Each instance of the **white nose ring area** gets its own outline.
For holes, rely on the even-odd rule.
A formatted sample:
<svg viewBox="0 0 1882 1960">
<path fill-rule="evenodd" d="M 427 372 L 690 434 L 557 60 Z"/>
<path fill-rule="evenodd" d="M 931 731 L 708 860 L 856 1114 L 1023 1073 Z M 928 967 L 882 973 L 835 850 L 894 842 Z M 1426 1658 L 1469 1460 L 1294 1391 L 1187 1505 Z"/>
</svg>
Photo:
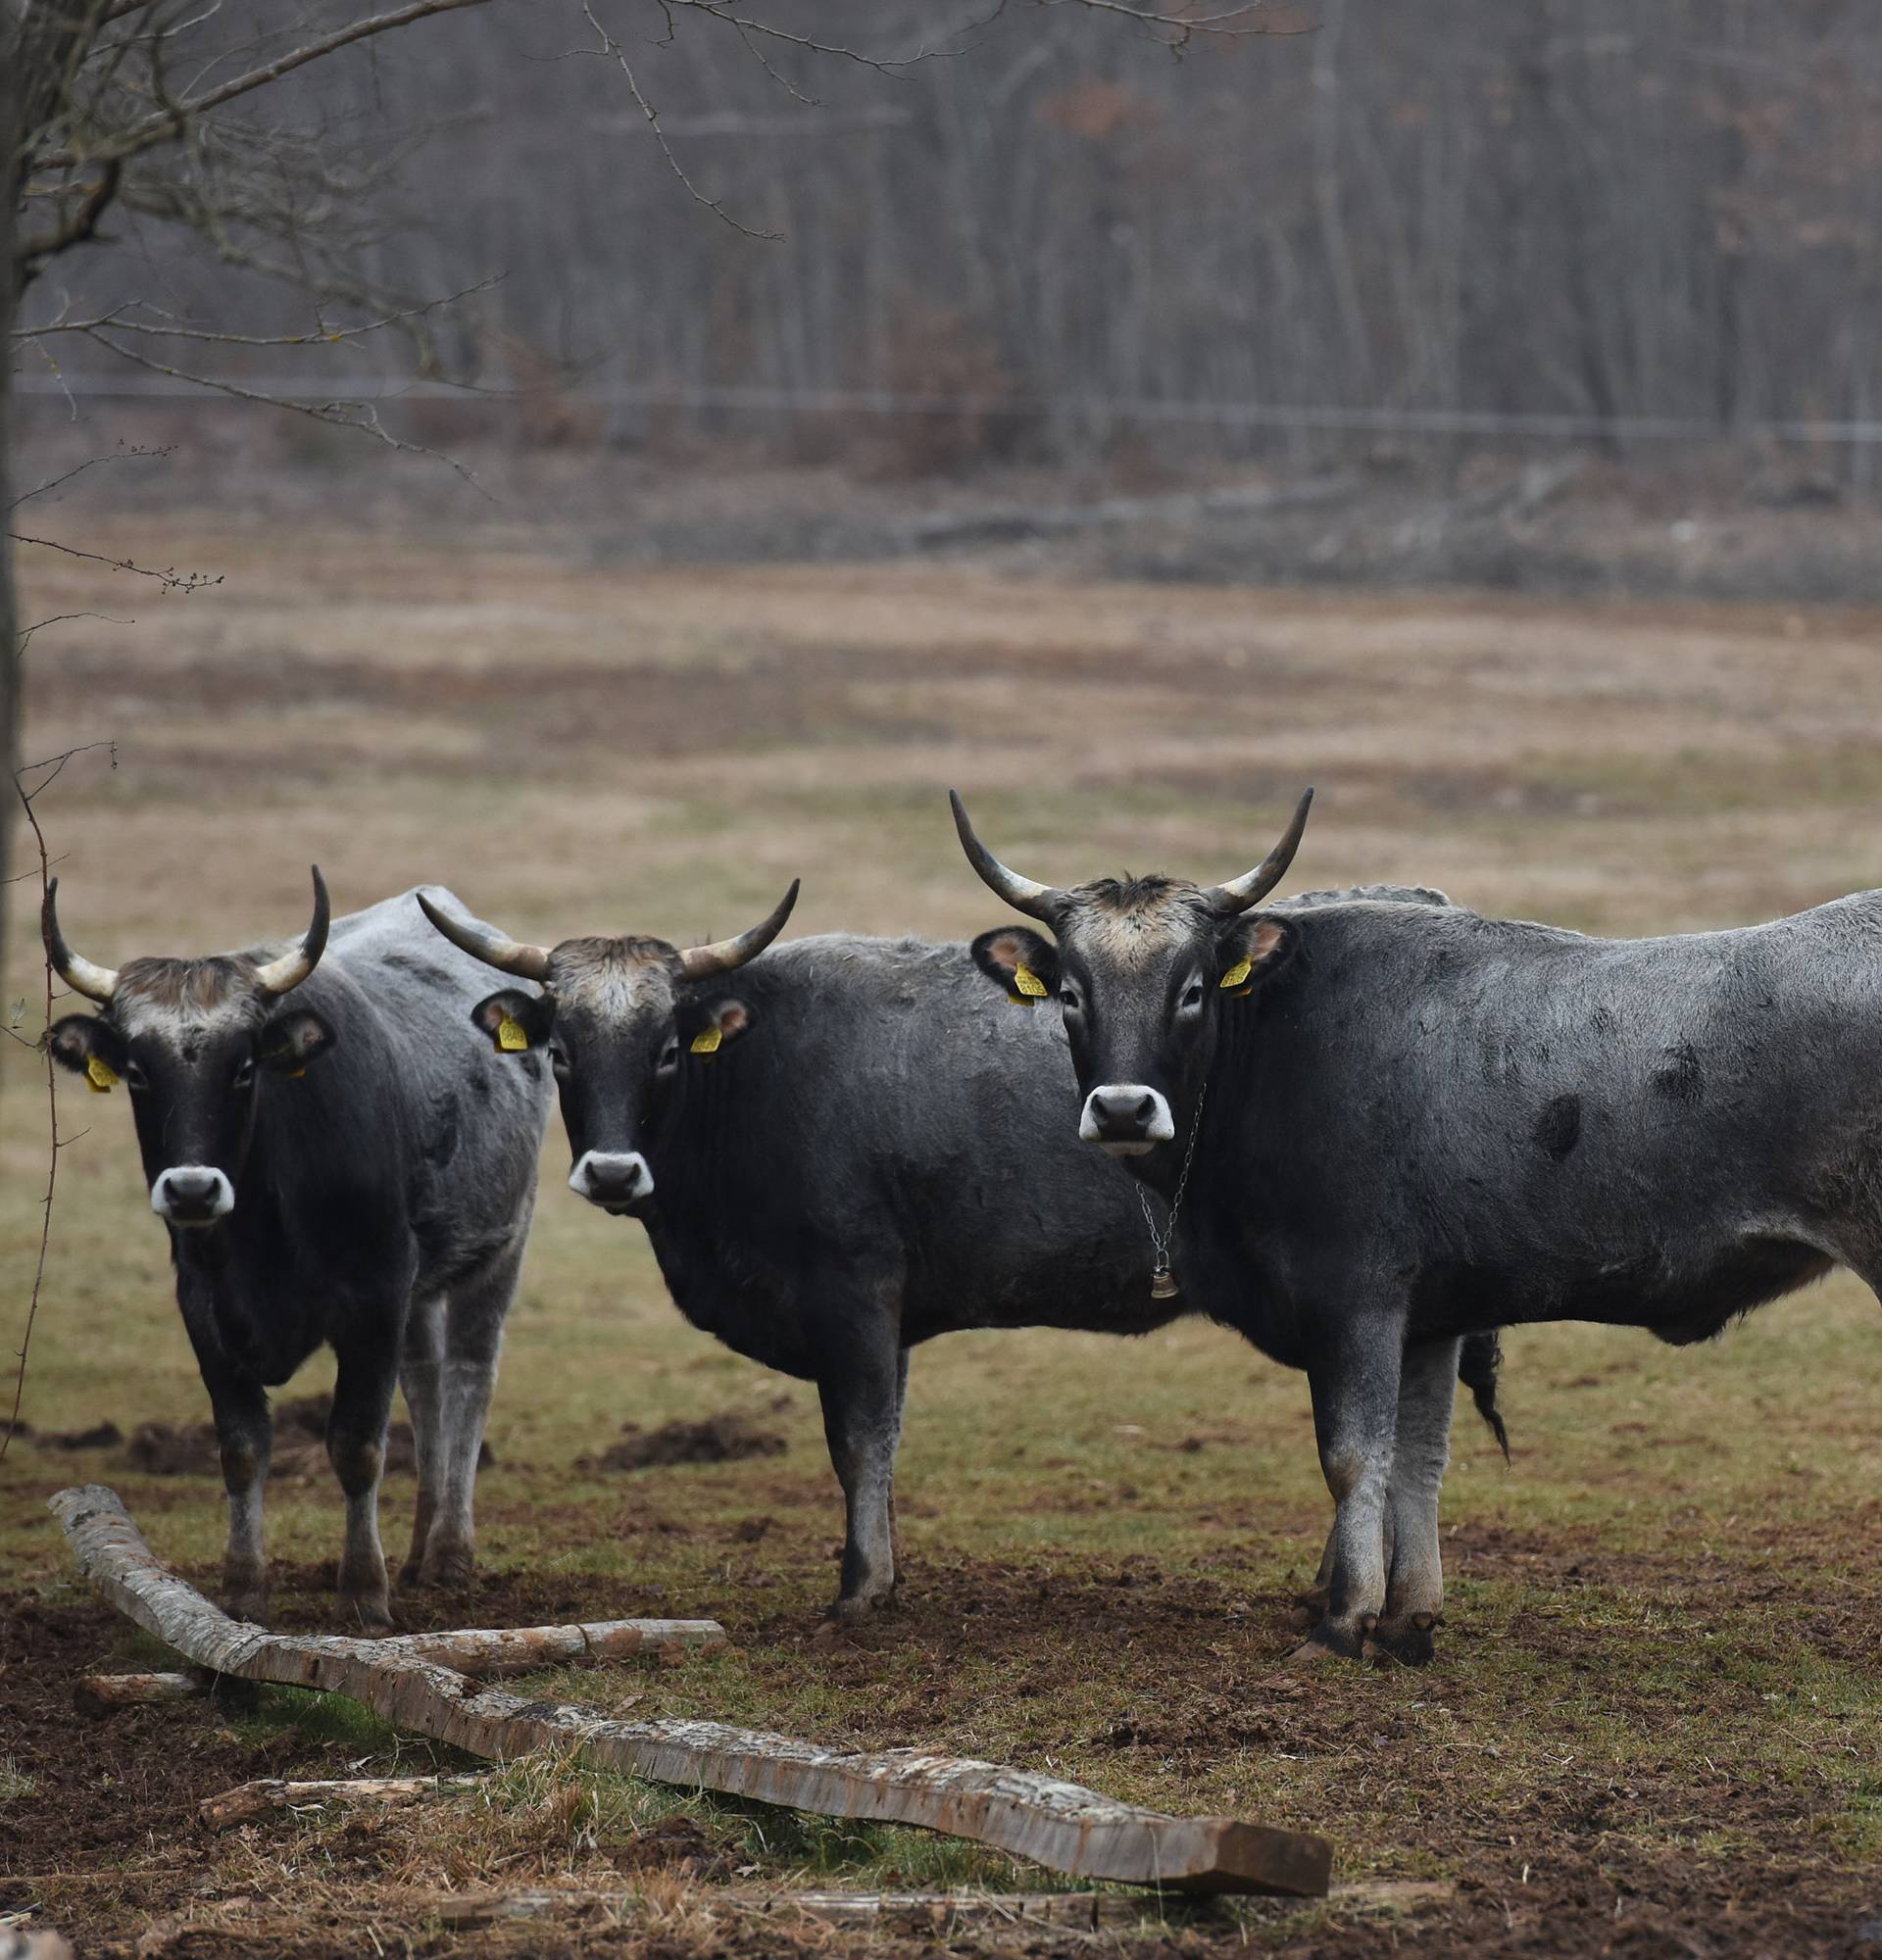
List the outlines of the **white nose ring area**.
<svg viewBox="0 0 1882 1960">
<path fill-rule="evenodd" d="M 656 1185 L 652 1171 L 641 1152 L 609 1152 L 586 1151 L 574 1165 L 568 1181 L 570 1189 L 593 1203 L 611 1206 L 640 1201 L 651 1195 Z"/>
<path fill-rule="evenodd" d="M 1174 1125 L 1168 1102 L 1162 1093 L 1146 1084 L 1109 1084 L 1097 1085 L 1086 1098 L 1078 1132 L 1083 1140 L 1097 1144 L 1110 1154 L 1121 1156 L 1140 1155 L 1174 1138 Z"/>
<path fill-rule="evenodd" d="M 170 1223 L 186 1228 L 211 1225 L 234 1209 L 234 1195 L 230 1181 L 223 1171 L 211 1166 L 189 1164 L 173 1166 L 162 1172 L 152 1184 L 150 1198 L 152 1211 Z"/>
</svg>

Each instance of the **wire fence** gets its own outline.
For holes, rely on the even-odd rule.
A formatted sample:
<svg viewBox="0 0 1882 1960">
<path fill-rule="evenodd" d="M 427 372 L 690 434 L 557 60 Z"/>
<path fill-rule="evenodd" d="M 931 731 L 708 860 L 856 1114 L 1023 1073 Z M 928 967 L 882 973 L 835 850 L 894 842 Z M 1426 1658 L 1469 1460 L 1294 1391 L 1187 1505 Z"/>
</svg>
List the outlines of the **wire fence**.
<svg viewBox="0 0 1882 1960">
<path fill-rule="evenodd" d="M 796 389 L 736 385 L 641 385 L 590 382 L 553 390 L 554 400 L 608 410 L 740 412 L 786 416 L 970 416 L 1122 424 L 1183 424 L 1207 427 L 1616 442 L 1657 441 L 1696 444 L 1754 441 L 1864 448 L 1882 443 L 1882 419 L 1759 419 L 1729 426 L 1699 418 L 1649 416 L 1610 416 L 1578 413 L 1521 413 L 1437 408 L 1356 407 L 1060 395 L 984 397 L 867 390 Z M 299 376 L 206 376 L 209 387 L 173 376 L 63 374 L 16 374 L 13 387 L 19 396 L 77 399 L 213 399 L 215 382 L 293 403 L 391 403 L 428 399 L 505 407 L 548 398 L 540 392 L 460 386 L 445 382 L 356 376 L 316 385 Z"/>
</svg>

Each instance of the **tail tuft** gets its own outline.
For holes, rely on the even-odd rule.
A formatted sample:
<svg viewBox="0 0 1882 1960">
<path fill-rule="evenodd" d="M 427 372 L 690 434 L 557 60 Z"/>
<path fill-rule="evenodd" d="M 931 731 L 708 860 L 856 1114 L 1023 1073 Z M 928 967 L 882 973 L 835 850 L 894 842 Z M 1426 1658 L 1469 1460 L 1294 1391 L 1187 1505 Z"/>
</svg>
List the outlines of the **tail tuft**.
<svg viewBox="0 0 1882 1960">
<path fill-rule="evenodd" d="M 1499 1332 L 1492 1331 L 1466 1336 L 1461 1345 L 1459 1365 L 1459 1379 L 1469 1389 L 1477 1411 L 1493 1432 L 1507 1462 L 1511 1458 L 1508 1431 L 1497 1401 L 1502 1357 Z"/>
</svg>

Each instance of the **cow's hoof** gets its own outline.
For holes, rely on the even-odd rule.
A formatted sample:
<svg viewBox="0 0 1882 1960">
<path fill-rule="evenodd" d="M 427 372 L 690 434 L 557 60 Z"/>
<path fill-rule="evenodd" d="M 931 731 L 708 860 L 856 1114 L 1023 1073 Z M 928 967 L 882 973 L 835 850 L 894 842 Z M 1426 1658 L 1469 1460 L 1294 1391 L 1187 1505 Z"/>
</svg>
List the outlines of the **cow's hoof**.
<svg viewBox="0 0 1882 1960">
<path fill-rule="evenodd" d="M 345 1631 L 371 1638 L 392 1633 L 395 1627 L 386 1591 L 381 1587 L 378 1591 L 352 1592 L 342 1591 L 339 1596 L 339 1620 Z"/>
<path fill-rule="evenodd" d="M 1376 1615 L 1363 1615 L 1357 1623 L 1343 1623 L 1325 1619 L 1319 1622 L 1306 1641 L 1287 1656 L 1286 1663 L 1290 1668 L 1307 1668 L 1320 1665 L 1331 1660 L 1363 1658 L 1366 1642 L 1376 1624 Z"/>
<path fill-rule="evenodd" d="M 1421 1612 L 1378 1620 L 1366 1640 L 1368 1656 L 1412 1666 L 1429 1665 L 1435 1658 L 1435 1630 L 1442 1622 L 1441 1615 Z"/>
<path fill-rule="evenodd" d="M 839 1597 L 826 1611 L 825 1621 L 846 1625 L 866 1624 L 879 1615 L 891 1612 L 895 1609 L 895 1595 L 892 1590 L 887 1592 Z"/>
<path fill-rule="evenodd" d="M 428 1548 L 420 1564 L 417 1584 L 425 1587 L 453 1590 L 468 1587 L 472 1579 L 475 1567 L 474 1551 L 470 1547 L 460 1544 Z"/>
</svg>

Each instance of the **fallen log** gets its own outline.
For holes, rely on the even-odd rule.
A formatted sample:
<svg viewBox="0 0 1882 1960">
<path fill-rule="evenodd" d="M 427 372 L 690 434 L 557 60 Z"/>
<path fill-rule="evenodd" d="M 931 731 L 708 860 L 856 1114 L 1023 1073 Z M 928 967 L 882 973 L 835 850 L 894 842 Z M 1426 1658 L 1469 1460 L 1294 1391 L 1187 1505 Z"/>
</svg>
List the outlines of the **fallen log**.
<svg viewBox="0 0 1882 1960">
<path fill-rule="evenodd" d="M 258 1779 L 203 1800 L 198 1806 L 198 1820 L 210 1830 L 224 1831 L 281 1812 L 328 1802 L 360 1803 L 389 1807 L 411 1803 L 442 1789 L 471 1788 L 480 1780 L 475 1776 L 418 1776 L 402 1777 L 294 1781 L 279 1779 Z"/>
<path fill-rule="evenodd" d="M 163 1704 L 205 1697 L 210 1693 L 214 1677 L 202 1673 L 159 1672 L 116 1675 L 93 1675 L 80 1678 L 74 1683 L 73 1699 L 76 1713 L 95 1719 L 107 1717 L 128 1707 Z"/>
<path fill-rule="evenodd" d="M 238 1624 L 159 1564 L 115 1494 L 101 1485 L 64 1490 L 51 1499 L 81 1573 L 119 1610 L 201 1666 L 244 1679 L 334 1691 L 364 1702 L 390 1723 L 487 1758 L 506 1759 L 546 1748 L 575 1748 L 595 1767 L 831 1815 L 917 1825 L 990 1845 L 1074 1876 L 1203 1891 L 1249 1891 L 1318 1897 L 1326 1891 L 1332 1849 L 1325 1839 L 1226 1818 L 1177 1818 L 1115 1802 L 1077 1785 L 987 1763 L 900 1749 L 867 1754 L 697 1720 L 619 1721 L 583 1705 L 530 1701 L 411 1653 L 385 1654 L 386 1643 L 354 1638 L 280 1635 Z"/>
</svg>

